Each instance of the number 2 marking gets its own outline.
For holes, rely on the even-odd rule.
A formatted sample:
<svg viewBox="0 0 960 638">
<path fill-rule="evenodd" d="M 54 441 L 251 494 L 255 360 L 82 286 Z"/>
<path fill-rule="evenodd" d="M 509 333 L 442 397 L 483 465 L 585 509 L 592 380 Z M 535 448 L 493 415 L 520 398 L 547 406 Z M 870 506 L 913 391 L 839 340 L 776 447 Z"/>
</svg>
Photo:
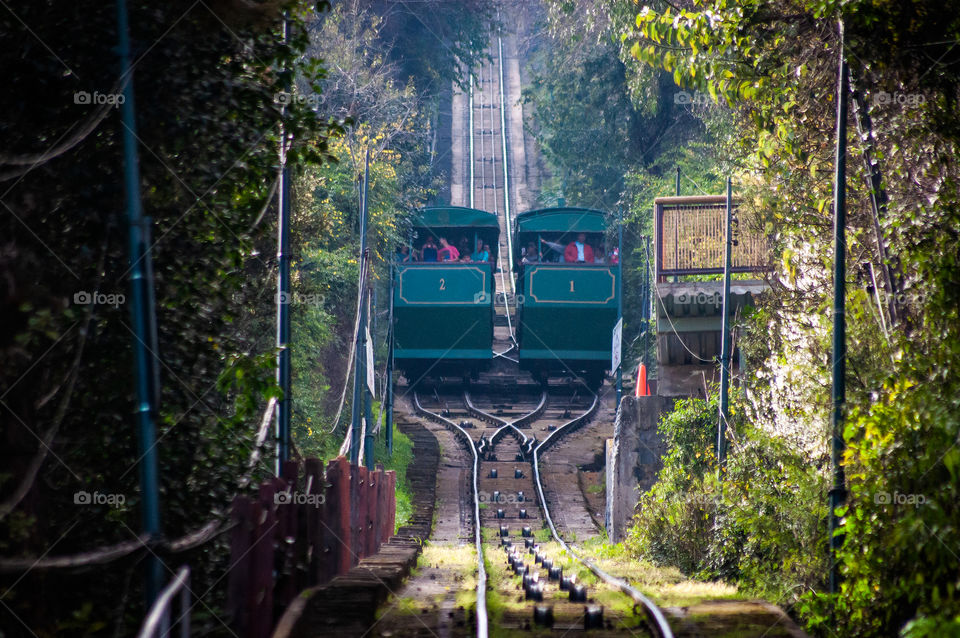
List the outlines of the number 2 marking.
<svg viewBox="0 0 960 638">
<path fill-rule="evenodd" d="M 570 292 L 573 293 L 575 292 L 574 285 L 574 281 L 572 280 L 570 280 Z"/>
<path fill-rule="evenodd" d="M 439 291 L 440 290 L 445 290 L 445 279 L 441 278 L 440 281 Z"/>
</svg>

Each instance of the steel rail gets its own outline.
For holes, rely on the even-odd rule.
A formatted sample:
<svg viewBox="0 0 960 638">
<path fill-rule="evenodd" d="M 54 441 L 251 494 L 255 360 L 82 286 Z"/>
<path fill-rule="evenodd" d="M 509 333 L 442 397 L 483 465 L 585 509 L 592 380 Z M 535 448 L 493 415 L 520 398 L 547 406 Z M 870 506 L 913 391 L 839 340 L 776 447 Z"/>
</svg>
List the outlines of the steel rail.
<svg viewBox="0 0 960 638">
<path fill-rule="evenodd" d="M 470 207 L 475 208 L 476 177 L 475 172 L 475 142 L 476 132 L 474 120 L 474 111 L 477 107 L 475 103 L 476 99 L 473 88 L 473 75 L 472 70 L 470 76 L 469 101 L 469 127 L 470 181 L 469 185 L 470 199 Z M 480 123 L 480 175 L 482 202 L 482 208 L 486 211 L 486 146 L 484 142 L 484 103 L 483 64 L 479 70 L 480 89 L 479 93 Z M 506 283 L 504 279 L 503 256 L 502 251 L 498 250 L 498 267 L 500 282 L 500 287 L 503 292 L 503 302 L 510 341 L 514 344 L 510 349 L 500 353 L 494 353 L 494 357 L 503 357 L 516 363 L 517 361 L 505 355 L 513 349 L 517 342 L 514 334 L 506 292 Z M 508 220 L 505 226 L 508 242 L 510 229 Z M 491 113 L 490 131 L 493 138 L 493 117 Z M 495 212 L 497 207 L 496 196 L 493 200 Z M 494 142 L 491 138 L 491 151 L 494 151 Z M 495 161 L 495 157 L 491 157 L 491 169 Z M 494 307 L 498 301 L 494 298 Z M 494 172 L 494 188 L 496 183 Z M 511 290 L 513 285 L 511 277 Z"/>
<path fill-rule="evenodd" d="M 644 610 L 651 628 L 661 638 L 673 638 L 674 635 L 663 613 L 656 604 L 637 589 L 624 580 L 607 573 L 591 561 L 580 556 L 570 545 L 565 542 L 554 525 L 544 493 L 539 467 L 540 452 L 546 449 L 564 435 L 577 429 L 586 423 L 599 406 L 599 396 L 595 394 L 591 407 L 582 415 L 575 418 L 558 428 L 542 441 L 535 446 L 532 456 L 533 477 L 545 519 L 553 537 L 567 552 L 602 580 L 627 595 Z"/>
<path fill-rule="evenodd" d="M 488 638 L 488 621 L 486 603 L 486 583 L 487 579 L 482 541 L 478 483 L 479 463 L 479 456 L 472 439 L 466 431 L 453 421 L 426 409 L 420 403 L 418 393 L 414 391 L 413 402 L 416 411 L 436 421 L 459 436 L 470 450 L 473 458 L 472 473 L 472 484 L 475 534 L 474 538 L 477 555 L 478 570 L 477 575 L 476 600 L 476 620 L 477 638 Z"/>
<path fill-rule="evenodd" d="M 469 134 L 468 138 L 469 142 L 469 204 L 470 208 L 475 208 L 475 192 L 474 183 L 475 179 L 474 118 L 474 78 L 472 68 L 469 72 L 469 106 L 468 110 L 469 116 Z"/>
<path fill-rule="evenodd" d="M 609 574 L 590 560 L 581 556 L 560 535 L 550 514 L 549 505 L 545 497 L 539 465 L 539 454 L 556 443 L 560 438 L 580 428 L 590 420 L 600 406 L 600 398 L 598 394 L 594 394 L 591 406 L 582 414 L 570 420 L 553 431 L 542 441 L 535 445 L 530 462 L 533 468 L 533 478 L 544 517 L 554 539 L 577 561 L 585 566 L 601 580 L 628 596 L 643 610 L 652 631 L 660 638 L 675 638 L 664 614 L 656 604 L 637 589 L 624 580 Z M 548 394 L 545 390 L 537 409 L 510 422 L 477 408 L 470 399 L 468 393 L 464 391 L 464 402 L 468 410 L 484 420 L 503 424 L 490 439 L 491 445 L 512 429 L 525 445 L 529 439 L 515 424 L 541 413 L 545 408 Z M 467 433 L 451 421 L 444 419 L 442 420 L 454 427 L 468 439 L 472 441 Z M 420 409 L 419 403 L 415 401 L 416 405 Z"/>
<path fill-rule="evenodd" d="M 515 292 L 515 284 L 513 276 L 513 259 L 511 218 L 509 202 L 509 178 L 506 130 L 504 79 L 503 66 L 503 50 L 502 39 L 498 31 L 499 90 L 501 127 L 500 131 L 502 144 L 502 164 L 504 176 L 504 207 L 507 235 L 508 262 L 510 275 L 511 292 Z"/>
<path fill-rule="evenodd" d="M 490 438 L 490 444 L 493 445 L 504 436 L 507 431 L 512 428 L 521 439 L 522 444 L 526 444 L 529 439 L 519 428 L 517 424 L 538 418 L 546 408 L 548 398 L 548 394 L 545 390 L 541 396 L 538 406 L 531 412 L 518 418 L 513 421 L 508 421 L 486 412 L 477 407 L 473 404 L 468 392 L 464 392 L 464 400 L 467 410 L 482 420 L 489 422 L 494 425 L 501 425 Z"/>
</svg>

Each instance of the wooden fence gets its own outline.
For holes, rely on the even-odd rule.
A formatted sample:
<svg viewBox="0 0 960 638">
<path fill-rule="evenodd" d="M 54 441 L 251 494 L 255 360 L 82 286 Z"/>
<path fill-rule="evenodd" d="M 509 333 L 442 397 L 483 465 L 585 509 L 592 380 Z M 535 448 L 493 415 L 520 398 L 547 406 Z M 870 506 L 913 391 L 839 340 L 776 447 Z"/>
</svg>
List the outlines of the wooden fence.
<svg viewBox="0 0 960 638">
<path fill-rule="evenodd" d="M 351 465 L 345 457 L 339 457 L 327 464 L 326 473 L 319 459 L 308 459 L 301 465 L 294 461 L 284 463 L 282 476 L 261 483 L 257 499 L 239 495 L 233 502 L 231 548 L 228 588 L 228 609 L 232 627 L 238 638 L 265 638 L 270 635 L 276 621 L 298 593 L 306 588 L 325 583 L 338 575 L 344 574 L 362 558 L 375 554 L 394 532 L 396 509 L 395 493 L 396 475 L 379 467 L 374 471 Z"/>
<path fill-rule="evenodd" d="M 655 199 L 655 240 L 656 272 L 659 282 L 669 275 L 690 275 L 719 274 L 723 272 L 726 198 L 722 196 L 695 196 L 691 197 L 663 197 Z M 745 216 L 733 200 L 734 217 L 731 271 L 736 273 L 769 271 L 771 254 L 768 238 L 754 228 L 754 220 L 741 218 Z"/>
</svg>

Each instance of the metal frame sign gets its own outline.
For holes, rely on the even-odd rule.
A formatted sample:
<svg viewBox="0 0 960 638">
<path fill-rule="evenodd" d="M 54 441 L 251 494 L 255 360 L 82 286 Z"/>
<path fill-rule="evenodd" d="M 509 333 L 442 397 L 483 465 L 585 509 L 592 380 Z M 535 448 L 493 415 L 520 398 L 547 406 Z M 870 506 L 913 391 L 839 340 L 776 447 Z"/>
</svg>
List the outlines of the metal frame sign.
<svg viewBox="0 0 960 638">
<path fill-rule="evenodd" d="M 620 317 L 613 329 L 612 336 L 611 372 L 617 370 L 621 362 L 622 327 L 623 321 Z"/>
</svg>

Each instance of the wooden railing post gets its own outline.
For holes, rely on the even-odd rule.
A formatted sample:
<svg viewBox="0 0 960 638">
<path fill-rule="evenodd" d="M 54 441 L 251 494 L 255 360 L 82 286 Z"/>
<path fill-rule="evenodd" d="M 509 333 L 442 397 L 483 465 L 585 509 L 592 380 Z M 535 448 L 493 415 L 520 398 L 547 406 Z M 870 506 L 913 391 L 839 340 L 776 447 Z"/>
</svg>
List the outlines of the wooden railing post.
<svg viewBox="0 0 960 638">
<path fill-rule="evenodd" d="M 350 549 L 351 530 L 350 489 L 351 470 L 348 460 L 342 456 L 328 463 L 327 473 L 326 504 L 323 514 L 322 532 L 324 557 L 322 561 L 319 583 L 324 583 L 334 576 L 346 573 L 352 564 Z"/>
<path fill-rule="evenodd" d="M 281 500 L 277 502 L 278 527 L 276 537 L 276 567 L 277 581 L 275 589 L 275 598 L 278 618 L 297 594 L 295 546 L 286 540 L 298 537 L 299 518 L 303 508 L 299 503 L 302 496 L 299 492 L 299 462 L 291 460 L 282 463 L 281 477 L 274 479 L 278 492 L 283 494 Z"/>
<path fill-rule="evenodd" d="M 351 560 L 350 565 L 356 565 L 362 557 L 363 543 L 363 531 L 365 516 L 362 497 L 362 489 L 366 482 L 366 467 L 353 465 L 350 468 L 350 531 L 348 551 Z"/>
<path fill-rule="evenodd" d="M 230 557 L 228 581 L 227 612 L 231 628 L 239 636 L 246 635 L 249 623 L 248 593 L 251 570 L 251 562 L 250 549 L 256 524 L 253 515 L 254 504 L 248 497 L 239 495 L 234 498 L 231 509 L 231 520 Z"/>
<path fill-rule="evenodd" d="M 304 491 L 310 499 L 305 506 L 300 530 L 303 534 L 298 534 L 296 557 L 299 572 L 297 589 L 301 590 L 319 583 L 320 576 L 319 563 L 324 560 L 322 537 L 322 521 L 326 505 L 325 482 L 322 463 L 319 459 L 311 458 L 305 460 Z"/>
<path fill-rule="evenodd" d="M 257 501 L 252 512 L 254 519 L 258 523 L 255 528 L 251 552 L 251 567 L 249 596 L 247 602 L 250 618 L 246 636 L 250 638 L 266 638 L 271 633 L 273 622 L 273 600 L 275 557 L 275 540 L 278 524 L 276 512 L 275 498 L 277 491 L 277 484 L 272 480 L 261 484 Z"/>
</svg>

